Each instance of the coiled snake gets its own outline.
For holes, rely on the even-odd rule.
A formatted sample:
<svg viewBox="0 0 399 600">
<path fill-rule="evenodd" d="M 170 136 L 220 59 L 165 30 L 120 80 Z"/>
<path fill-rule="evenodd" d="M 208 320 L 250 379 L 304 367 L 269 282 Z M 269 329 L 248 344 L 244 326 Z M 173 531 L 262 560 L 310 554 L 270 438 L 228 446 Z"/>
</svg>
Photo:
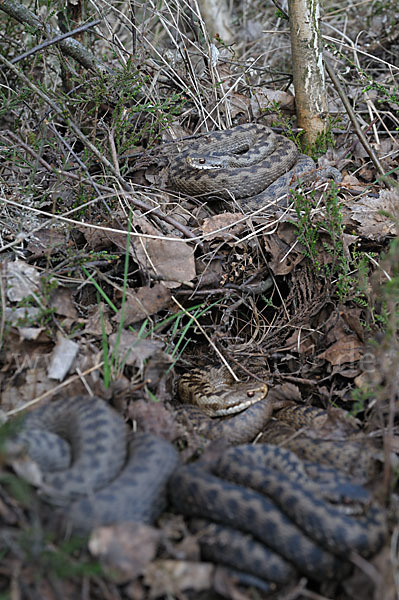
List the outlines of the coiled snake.
<svg viewBox="0 0 399 600">
<path fill-rule="evenodd" d="M 285 137 L 275 133 L 268 127 L 254 123 L 249 123 L 227 130 L 209 133 L 196 140 L 186 144 L 181 153 L 171 161 L 169 168 L 169 178 L 172 186 L 187 194 L 197 196 L 213 196 L 230 199 L 238 200 L 241 207 L 247 210 L 256 210 L 267 205 L 286 204 L 284 197 L 300 178 L 308 181 L 318 178 L 332 178 L 336 181 L 341 181 L 341 175 L 337 169 L 330 167 L 318 169 L 310 157 L 298 153 L 297 148 L 293 142 Z"/>
<path fill-rule="evenodd" d="M 308 476 L 306 464 L 299 460 L 292 452 L 264 444 L 259 446 L 238 446 L 225 452 L 211 464 L 205 467 L 199 462 L 189 466 L 179 466 L 178 453 L 170 443 L 151 435 L 137 433 L 130 439 L 122 417 L 99 398 L 77 397 L 55 401 L 30 413 L 14 444 L 23 444 L 44 473 L 39 488 L 47 501 L 62 508 L 69 523 L 78 531 L 88 531 L 94 526 L 126 521 L 154 522 L 166 504 L 166 486 L 173 506 L 185 515 L 202 518 L 193 524 L 202 531 L 200 542 L 205 556 L 278 583 L 289 580 L 297 570 L 317 578 L 330 577 L 347 572 L 343 561 L 352 550 L 366 557 L 378 551 L 386 537 L 383 511 L 373 503 L 364 488 L 352 483 L 333 469 L 320 474 L 321 484 Z M 348 514 L 344 508 L 348 498 L 358 514 Z M 250 407 L 266 406 L 267 395 Z M 247 557 L 241 556 L 244 548 L 251 550 Z M 245 385 L 245 390 L 252 393 L 253 386 Z M 327 487 L 328 500 L 322 497 Z M 266 411 L 270 419 L 270 406 Z M 267 565 L 262 562 L 267 557 Z M 209 390 L 209 377 L 206 381 Z"/>
</svg>

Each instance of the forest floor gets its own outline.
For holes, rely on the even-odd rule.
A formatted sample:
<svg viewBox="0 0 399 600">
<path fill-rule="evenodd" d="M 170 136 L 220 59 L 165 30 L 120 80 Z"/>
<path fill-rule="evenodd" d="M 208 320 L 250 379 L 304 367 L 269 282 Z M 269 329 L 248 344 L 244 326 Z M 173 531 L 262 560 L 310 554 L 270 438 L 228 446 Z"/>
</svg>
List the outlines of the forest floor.
<svg viewBox="0 0 399 600">
<path fill-rule="evenodd" d="M 381 469 L 369 486 L 387 512 L 390 536 L 381 552 L 369 562 L 359 557 L 353 575 L 345 581 L 317 583 L 303 578 L 273 596 L 281 600 L 399 600 L 399 536 L 397 483 L 399 358 L 399 94 L 398 77 L 399 27 L 396 1 L 325 2 L 321 21 L 325 53 L 337 73 L 358 121 L 386 176 L 382 178 L 361 143 L 332 82 L 326 81 L 330 117 L 328 133 L 310 152 L 320 166 L 335 166 L 343 175 L 342 183 L 319 182 L 293 192 L 288 207 L 251 213 L 231 201 L 210 202 L 182 195 L 168 183 L 168 163 L 180 146 L 175 141 L 248 122 L 263 123 L 300 144 L 303 138 L 295 122 L 288 25 L 271 2 L 245 3 L 245 14 L 239 5 L 230 17 L 235 43 L 209 42 L 199 14 L 181 2 L 113 7 L 100 0 L 93 18 L 101 19 L 99 25 L 75 36 L 95 56 L 97 71 L 83 67 L 55 44 L 20 58 L 42 40 L 22 6 L 19 22 L 11 17 L 7 0 L 0 7 L 1 37 L 0 178 L 1 234 L 0 409 L 3 422 L 52 398 L 92 393 L 111 402 L 133 427 L 162 436 L 182 448 L 190 445 L 175 416 L 174 402 L 177 377 L 195 367 L 228 365 L 239 379 L 256 378 L 283 389 L 283 397 L 325 409 L 337 407 L 349 412 L 365 436 L 373 441 Z M 133 567 L 135 553 L 150 541 L 143 536 L 132 550 L 128 535 L 116 527 L 111 538 L 121 546 L 112 556 L 111 541 L 93 537 L 91 541 L 55 536 L 46 527 L 49 509 L 19 477 L 13 475 L 4 456 L 0 472 L 0 600 L 196 598 L 263 598 L 262 592 L 235 587 L 233 583 L 203 569 L 208 564 L 188 558 L 199 554 L 180 514 L 161 518 L 163 540 L 158 555 Z M 40 7 L 40 21 L 70 30 L 80 24 L 77 14 L 51 13 Z"/>
</svg>

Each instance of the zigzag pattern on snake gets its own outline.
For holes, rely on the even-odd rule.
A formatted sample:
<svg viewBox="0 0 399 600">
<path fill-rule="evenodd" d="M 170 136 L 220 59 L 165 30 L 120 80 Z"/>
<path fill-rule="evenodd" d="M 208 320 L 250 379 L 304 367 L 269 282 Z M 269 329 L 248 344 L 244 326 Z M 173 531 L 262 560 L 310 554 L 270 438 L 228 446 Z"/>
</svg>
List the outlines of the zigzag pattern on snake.
<svg viewBox="0 0 399 600">
<path fill-rule="evenodd" d="M 259 441 L 283 446 L 293 451 L 302 459 L 332 466 L 355 478 L 358 483 L 366 483 L 377 474 L 377 462 L 368 440 L 359 436 L 347 413 L 341 412 L 332 420 L 335 429 L 346 429 L 345 439 L 327 439 L 326 434 L 310 436 L 306 435 L 306 429 L 312 429 L 317 422 L 325 422 L 329 417 L 329 413 L 322 409 L 304 405 L 294 405 L 288 400 L 282 399 L 275 389 L 269 391 L 266 385 L 261 382 L 252 383 L 232 382 L 231 376 L 227 370 L 214 368 L 207 371 L 200 369 L 194 369 L 180 377 L 178 384 L 179 397 L 184 406 L 176 408 L 178 418 L 189 431 L 212 440 L 223 438 L 235 445 L 244 444 L 255 439 L 258 432 L 263 432 Z M 252 395 L 248 403 L 248 391 Z M 270 420 L 275 413 L 276 419 Z"/>
<path fill-rule="evenodd" d="M 273 132 L 270 128 L 254 123 L 249 123 L 219 132 L 212 132 L 186 144 L 185 148 L 171 162 L 169 169 L 169 178 L 172 186 L 189 195 L 235 199 L 245 210 L 255 210 L 268 205 L 286 206 L 287 201 L 284 197 L 299 179 L 311 181 L 317 178 L 332 178 L 336 181 L 341 181 L 341 175 L 337 169 L 330 167 L 318 169 L 310 157 L 300 154 L 292 141 Z"/>
<path fill-rule="evenodd" d="M 223 459 L 206 471 L 200 463 L 187 467 L 178 467 L 178 454 L 171 444 L 147 434 L 136 434 L 130 442 L 121 416 L 98 398 L 77 397 L 73 399 L 59 400 L 32 412 L 27 418 L 20 440 L 39 463 L 41 451 L 45 450 L 43 482 L 41 488 L 47 500 L 58 505 L 65 504 L 68 521 L 77 529 L 86 531 L 96 525 L 130 520 L 152 523 L 166 505 L 165 492 L 168 484 L 170 498 L 177 509 L 185 514 L 219 522 L 214 548 L 225 543 L 226 538 L 234 540 L 229 544 L 233 567 L 243 570 L 240 556 L 232 550 L 239 543 L 228 533 L 231 528 L 254 550 L 256 556 L 263 553 L 273 556 L 271 573 L 266 575 L 266 566 L 255 561 L 249 573 L 275 581 L 291 576 L 296 569 L 315 577 L 330 577 L 346 569 L 335 554 L 346 556 L 348 549 L 367 556 L 376 552 L 384 541 L 385 531 L 383 511 L 372 503 L 364 489 L 349 482 L 332 469 L 329 474 L 334 484 L 331 493 L 349 497 L 352 503 L 361 505 L 361 514 L 348 515 L 328 500 L 322 499 L 319 485 L 308 478 L 305 467 L 291 452 L 265 445 L 261 446 L 265 462 L 273 461 L 271 467 L 261 469 L 269 489 L 255 490 L 248 488 L 249 479 L 256 476 L 259 460 L 251 463 L 250 449 L 238 446 L 239 455 L 226 454 L 227 465 L 236 461 L 240 473 L 233 473 L 223 465 Z M 49 454 L 63 458 L 61 469 L 54 463 L 47 474 Z M 211 552 L 207 540 L 208 523 L 201 543 L 205 554 Z M 266 403 L 267 397 L 250 406 L 249 410 Z M 226 553 L 217 560 L 230 563 Z M 297 487 L 300 491 L 299 498 L 294 491 Z M 236 532 L 237 524 L 242 531 Z"/>
</svg>

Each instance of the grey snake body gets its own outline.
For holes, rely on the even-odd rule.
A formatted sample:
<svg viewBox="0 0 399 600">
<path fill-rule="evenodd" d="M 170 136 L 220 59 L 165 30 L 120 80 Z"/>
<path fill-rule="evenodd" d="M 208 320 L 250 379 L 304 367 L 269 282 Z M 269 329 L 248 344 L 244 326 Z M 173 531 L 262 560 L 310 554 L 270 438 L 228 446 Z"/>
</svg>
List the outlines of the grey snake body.
<svg viewBox="0 0 399 600">
<path fill-rule="evenodd" d="M 275 133 L 268 127 L 254 123 L 247 123 L 227 130 L 212 132 L 185 144 L 184 148 L 171 162 L 169 169 L 169 178 L 172 186 L 189 195 L 206 197 L 216 197 L 236 200 L 243 209 L 253 211 L 271 205 L 285 206 L 287 202 L 285 197 L 291 188 L 295 186 L 299 179 L 312 180 L 319 178 L 332 178 L 336 181 L 341 181 L 341 176 L 338 170 L 332 167 L 317 169 L 313 159 L 298 152 L 295 143 L 283 136 Z"/>
<path fill-rule="evenodd" d="M 296 569 L 313 577 L 332 577 L 346 569 L 339 555 L 345 559 L 351 550 L 366 556 L 373 554 L 381 547 L 385 536 L 385 524 L 382 510 L 374 505 L 367 506 L 370 499 L 363 488 L 348 483 L 333 470 L 341 494 L 367 508 L 364 514 L 349 516 L 317 495 L 317 484 L 298 481 L 303 477 L 302 464 L 293 453 L 270 446 L 239 446 L 225 453 L 210 470 L 202 467 L 200 463 L 188 466 L 179 466 L 178 453 L 169 442 L 148 434 L 136 434 L 130 439 L 121 417 L 100 398 L 77 397 L 72 399 L 58 400 L 29 413 L 19 438 L 44 471 L 41 489 L 47 501 L 63 508 L 68 523 L 78 531 L 87 532 L 95 526 L 127 521 L 154 522 L 166 505 L 166 490 L 173 507 L 186 515 L 215 521 L 219 532 L 212 550 L 206 542 L 206 533 L 202 543 L 205 554 L 222 545 L 229 530 L 239 528 L 238 536 L 242 543 L 254 548 L 254 556 L 271 555 L 273 568 L 270 578 L 273 582 L 291 578 Z M 42 449 L 46 454 L 61 455 L 62 469 L 53 471 L 57 466 L 54 460 L 48 473 L 48 458 L 40 459 Z M 241 545 L 234 537 L 228 544 L 236 569 L 242 567 L 234 545 Z M 265 578 L 265 567 L 256 560 L 250 574 Z M 263 453 L 263 483 L 259 484 L 259 455 L 254 459 L 254 452 Z M 276 470 L 283 457 L 283 467 L 287 472 Z M 227 552 L 218 561 L 226 561 Z M 258 489 L 246 487 L 249 482 Z M 272 460 L 272 468 L 264 466 Z"/>
</svg>

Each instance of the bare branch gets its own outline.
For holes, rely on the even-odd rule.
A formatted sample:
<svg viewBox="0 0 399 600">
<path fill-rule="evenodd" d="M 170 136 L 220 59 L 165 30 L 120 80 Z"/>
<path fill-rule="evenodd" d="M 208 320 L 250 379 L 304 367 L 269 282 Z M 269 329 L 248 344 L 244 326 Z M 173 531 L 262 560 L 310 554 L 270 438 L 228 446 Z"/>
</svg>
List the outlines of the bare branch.
<svg viewBox="0 0 399 600">
<path fill-rule="evenodd" d="M 0 9 L 21 23 L 37 29 L 43 33 L 47 37 L 52 39 L 56 36 L 63 36 L 62 32 L 57 29 L 44 24 L 40 20 L 34 13 L 24 6 L 13 0 L 3 0 L 0 4 Z M 99 60 L 77 40 L 68 37 L 65 39 L 60 39 L 57 44 L 65 54 L 73 58 L 84 67 L 90 70 L 111 73 L 110 69 Z"/>
</svg>

